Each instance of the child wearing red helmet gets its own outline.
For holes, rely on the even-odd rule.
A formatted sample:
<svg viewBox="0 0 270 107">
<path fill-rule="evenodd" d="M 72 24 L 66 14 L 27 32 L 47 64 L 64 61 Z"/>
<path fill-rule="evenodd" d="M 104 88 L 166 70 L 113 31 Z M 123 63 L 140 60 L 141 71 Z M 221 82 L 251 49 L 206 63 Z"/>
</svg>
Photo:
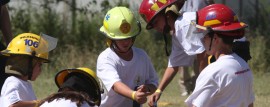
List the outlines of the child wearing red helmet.
<svg viewBox="0 0 270 107">
<path fill-rule="evenodd" d="M 255 99 L 253 89 L 253 77 L 252 72 L 248 65 L 246 61 L 237 55 L 233 50 L 233 43 L 235 39 L 243 38 L 247 25 L 244 23 L 239 21 L 235 13 L 228 7 L 224 5 L 220 4 L 214 4 L 206 7 L 198 11 L 198 25 L 195 26 L 206 35 L 203 38 L 203 42 L 207 55 L 213 55 L 217 60 L 206 67 L 200 74 L 196 81 L 196 85 L 194 90 L 192 94 L 185 100 L 186 104 L 190 107 L 219 107 L 223 106 L 228 107 L 253 107 L 253 103 Z"/>
<path fill-rule="evenodd" d="M 180 80 L 180 85 L 183 93 L 180 95 L 184 96 L 187 95 L 192 91 L 194 84 L 196 78 L 201 70 L 206 66 L 207 62 L 204 58 L 204 54 L 198 55 L 197 57 L 198 63 L 194 61 L 196 54 L 201 53 L 204 51 L 202 44 L 199 46 L 191 46 L 189 42 L 185 42 L 185 39 L 182 39 L 182 32 L 186 33 L 189 29 L 184 29 L 179 30 L 179 27 L 182 27 L 182 24 L 178 24 L 179 20 L 186 19 L 190 20 L 192 19 L 196 19 L 196 12 L 187 12 L 183 14 L 178 12 L 182 7 L 182 11 L 195 11 L 198 9 L 207 5 L 205 0 L 201 0 L 197 1 L 193 0 L 189 1 L 179 0 L 165 0 L 167 1 L 159 0 L 143 0 L 139 10 L 141 15 L 147 23 L 146 29 L 154 29 L 164 34 L 165 45 L 167 43 L 166 38 L 166 34 L 170 33 L 172 36 L 172 40 L 171 53 L 169 57 L 168 64 L 162 79 L 160 83 L 157 91 L 163 91 L 170 82 L 174 77 L 179 70 L 184 76 Z M 193 65 L 194 63 L 194 74 L 195 74 L 192 78 L 188 79 L 186 74 L 189 72 L 185 68 L 185 67 Z M 150 99 L 149 105 L 152 106 L 154 101 L 155 102 L 161 97 L 161 93 L 156 92 Z M 185 43 L 188 43 L 188 48 L 185 48 Z M 187 25 L 191 24 L 186 22 Z M 191 16 L 190 13 L 194 13 Z M 168 54 L 167 50 L 166 51 Z"/>
</svg>

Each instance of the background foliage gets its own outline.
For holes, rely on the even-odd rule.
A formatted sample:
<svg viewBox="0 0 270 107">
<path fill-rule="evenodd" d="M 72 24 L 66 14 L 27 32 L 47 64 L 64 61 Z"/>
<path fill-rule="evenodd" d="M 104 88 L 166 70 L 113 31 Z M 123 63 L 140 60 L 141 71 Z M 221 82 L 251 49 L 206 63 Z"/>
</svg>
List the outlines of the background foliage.
<svg viewBox="0 0 270 107">
<path fill-rule="evenodd" d="M 100 52 L 106 48 L 105 41 L 105 36 L 100 33 L 99 29 L 102 25 L 103 17 L 108 10 L 115 6 L 124 6 L 129 7 L 128 1 L 124 0 L 112 0 L 114 1 L 104 0 L 98 4 L 96 0 L 90 0 L 82 7 L 78 7 L 75 0 L 45 0 L 41 1 L 37 4 L 32 0 L 20 0 L 22 6 L 9 6 L 9 8 L 12 24 L 13 35 L 17 35 L 26 32 L 30 32 L 38 34 L 41 32 L 50 35 L 59 39 L 58 45 L 56 49 L 50 53 L 50 58 L 52 63 L 44 64 L 43 69 L 43 73 L 38 80 L 34 83 L 34 87 L 39 98 L 43 98 L 57 90 L 53 82 L 55 73 L 65 68 L 88 67 L 95 70 L 97 57 Z M 269 64 L 270 60 L 270 50 L 268 47 L 270 44 L 269 39 L 270 29 L 269 15 L 270 11 L 269 0 L 259 0 L 259 4 L 258 7 L 260 11 L 257 11 L 256 4 L 252 1 L 248 1 L 253 7 L 245 6 L 242 10 L 243 14 L 248 14 L 254 12 L 255 16 L 241 16 L 250 26 L 247 31 L 246 37 L 248 38 L 251 43 L 251 53 L 252 59 L 249 63 L 254 73 L 259 77 L 265 77 L 265 74 L 270 74 L 270 68 Z M 158 33 L 154 31 L 148 31 L 143 29 L 141 34 L 136 38 L 135 46 L 144 49 L 152 59 L 152 61 L 158 73 L 161 75 L 166 67 L 168 58 L 165 54 L 163 37 Z M 60 4 L 64 4 L 65 6 L 62 13 L 57 12 L 56 8 L 54 7 Z M 261 87 L 266 82 L 270 82 L 268 78 L 262 81 L 258 80 L 258 82 L 264 82 L 256 85 Z M 268 91 L 261 96 L 269 96 L 265 99 L 269 99 L 270 94 Z M 142 23 L 142 27 L 145 28 L 145 22 L 138 16 Z M 257 91 L 255 92 L 262 93 L 266 91 Z M 259 99 L 261 94 L 256 93 Z M 44 92 L 44 86 L 48 86 Z M 172 88 L 172 90 L 179 90 L 176 88 Z M 95 9 L 99 7 L 99 11 Z M 167 98 L 171 97 L 164 97 Z"/>
</svg>

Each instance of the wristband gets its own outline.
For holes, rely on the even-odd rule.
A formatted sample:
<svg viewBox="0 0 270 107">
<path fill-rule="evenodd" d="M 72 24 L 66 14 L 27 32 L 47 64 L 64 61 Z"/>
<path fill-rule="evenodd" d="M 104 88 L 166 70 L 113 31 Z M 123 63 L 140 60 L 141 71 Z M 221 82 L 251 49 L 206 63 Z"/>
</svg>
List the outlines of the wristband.
<svg viewBox="0 0 270 107">
<path fill-rule="evenodd" d="M 132 100 L 135 100 L 135 97 L 136 91 L 133 91 L 132 94 Z"/>
<path fill-rule="evenodd" d="M 163 92 L 159 89 L 155 89 L 157 90 L 154 92 L 158 93 L 162 93 Z"/>
</svg>

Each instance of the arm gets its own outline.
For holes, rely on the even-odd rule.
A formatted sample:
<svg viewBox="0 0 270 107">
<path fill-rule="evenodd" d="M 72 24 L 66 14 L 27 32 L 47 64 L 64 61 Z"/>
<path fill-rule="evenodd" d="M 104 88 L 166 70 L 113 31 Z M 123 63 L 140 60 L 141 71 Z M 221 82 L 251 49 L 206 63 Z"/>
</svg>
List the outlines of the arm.
<svg viewBox="0 0 270 107">
<path fill-rule="evenodd" d="M 38 101 L 34 100 L 35 101 L 19 101 L 9 106 L 10 107 L 37 107 L 38 105 Z"/>
<path fill-rule="evenodd" d="M 164 90 L 174 77 L 178 71 L 178 67 L 168 67 L 165 71 L 165 72 L 161 81 L 158 87 L 159 90 L 161 90 L 161 92 L 155 92 L 150 98 L 150 100 L 148 104 L 150 107 L 153 107 L 155 104 L 159 99 L 163 90 Z"/>
<path fill-rule="evenodd" d="M 174 77 L 178 71 L 178 67 L 168 67 L 165 71 L 165 72 L 159 85 L 158 88 L 159 89 L 162 91 L 164 90 Z"/>
<path fill-rule="evenodd" d="M 123 83 L 118 81 L 119 82 L 115 82 L 113 86 L 112 87 L 112 88 L 115 92 L 120 94 L 121 95 L 131 99 L 136 101 L 141 104 L 145 103 L 147 100 L 147 98 L 146 97 L 151 94 L 148 92 L 144 92 L 139 90 L 135 92 L 134 99 L 132 97 L 132 95 L 134 91 L 127 86 Z"/>
<path fill-rule="evenodd" d="M 1 6 L 1 20 L 0 24 L 1 22 L 0 28 L 3 34 L 3 37 L 7 45 L 12 39 L 11 26 L 11 25 L 8 11 L 5 5 L 3 6 Z"/>
</svg>

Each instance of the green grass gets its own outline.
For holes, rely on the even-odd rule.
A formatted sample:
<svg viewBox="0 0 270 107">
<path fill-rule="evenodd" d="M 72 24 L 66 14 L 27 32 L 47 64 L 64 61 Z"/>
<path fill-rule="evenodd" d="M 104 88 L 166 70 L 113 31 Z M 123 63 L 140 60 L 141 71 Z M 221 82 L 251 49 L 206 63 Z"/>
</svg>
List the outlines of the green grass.
<svg viewBox="0 0 270 107">
<path fill-rule="evenodd" d="M 269 76 L 270 78 L 270 73 L 266 73 L 262 74 L 258 74 L 254 76 L 254 84 L 255 100 L 254 107 L 268 107 L 270 104 L 270 81 Z"/>
</svg>

